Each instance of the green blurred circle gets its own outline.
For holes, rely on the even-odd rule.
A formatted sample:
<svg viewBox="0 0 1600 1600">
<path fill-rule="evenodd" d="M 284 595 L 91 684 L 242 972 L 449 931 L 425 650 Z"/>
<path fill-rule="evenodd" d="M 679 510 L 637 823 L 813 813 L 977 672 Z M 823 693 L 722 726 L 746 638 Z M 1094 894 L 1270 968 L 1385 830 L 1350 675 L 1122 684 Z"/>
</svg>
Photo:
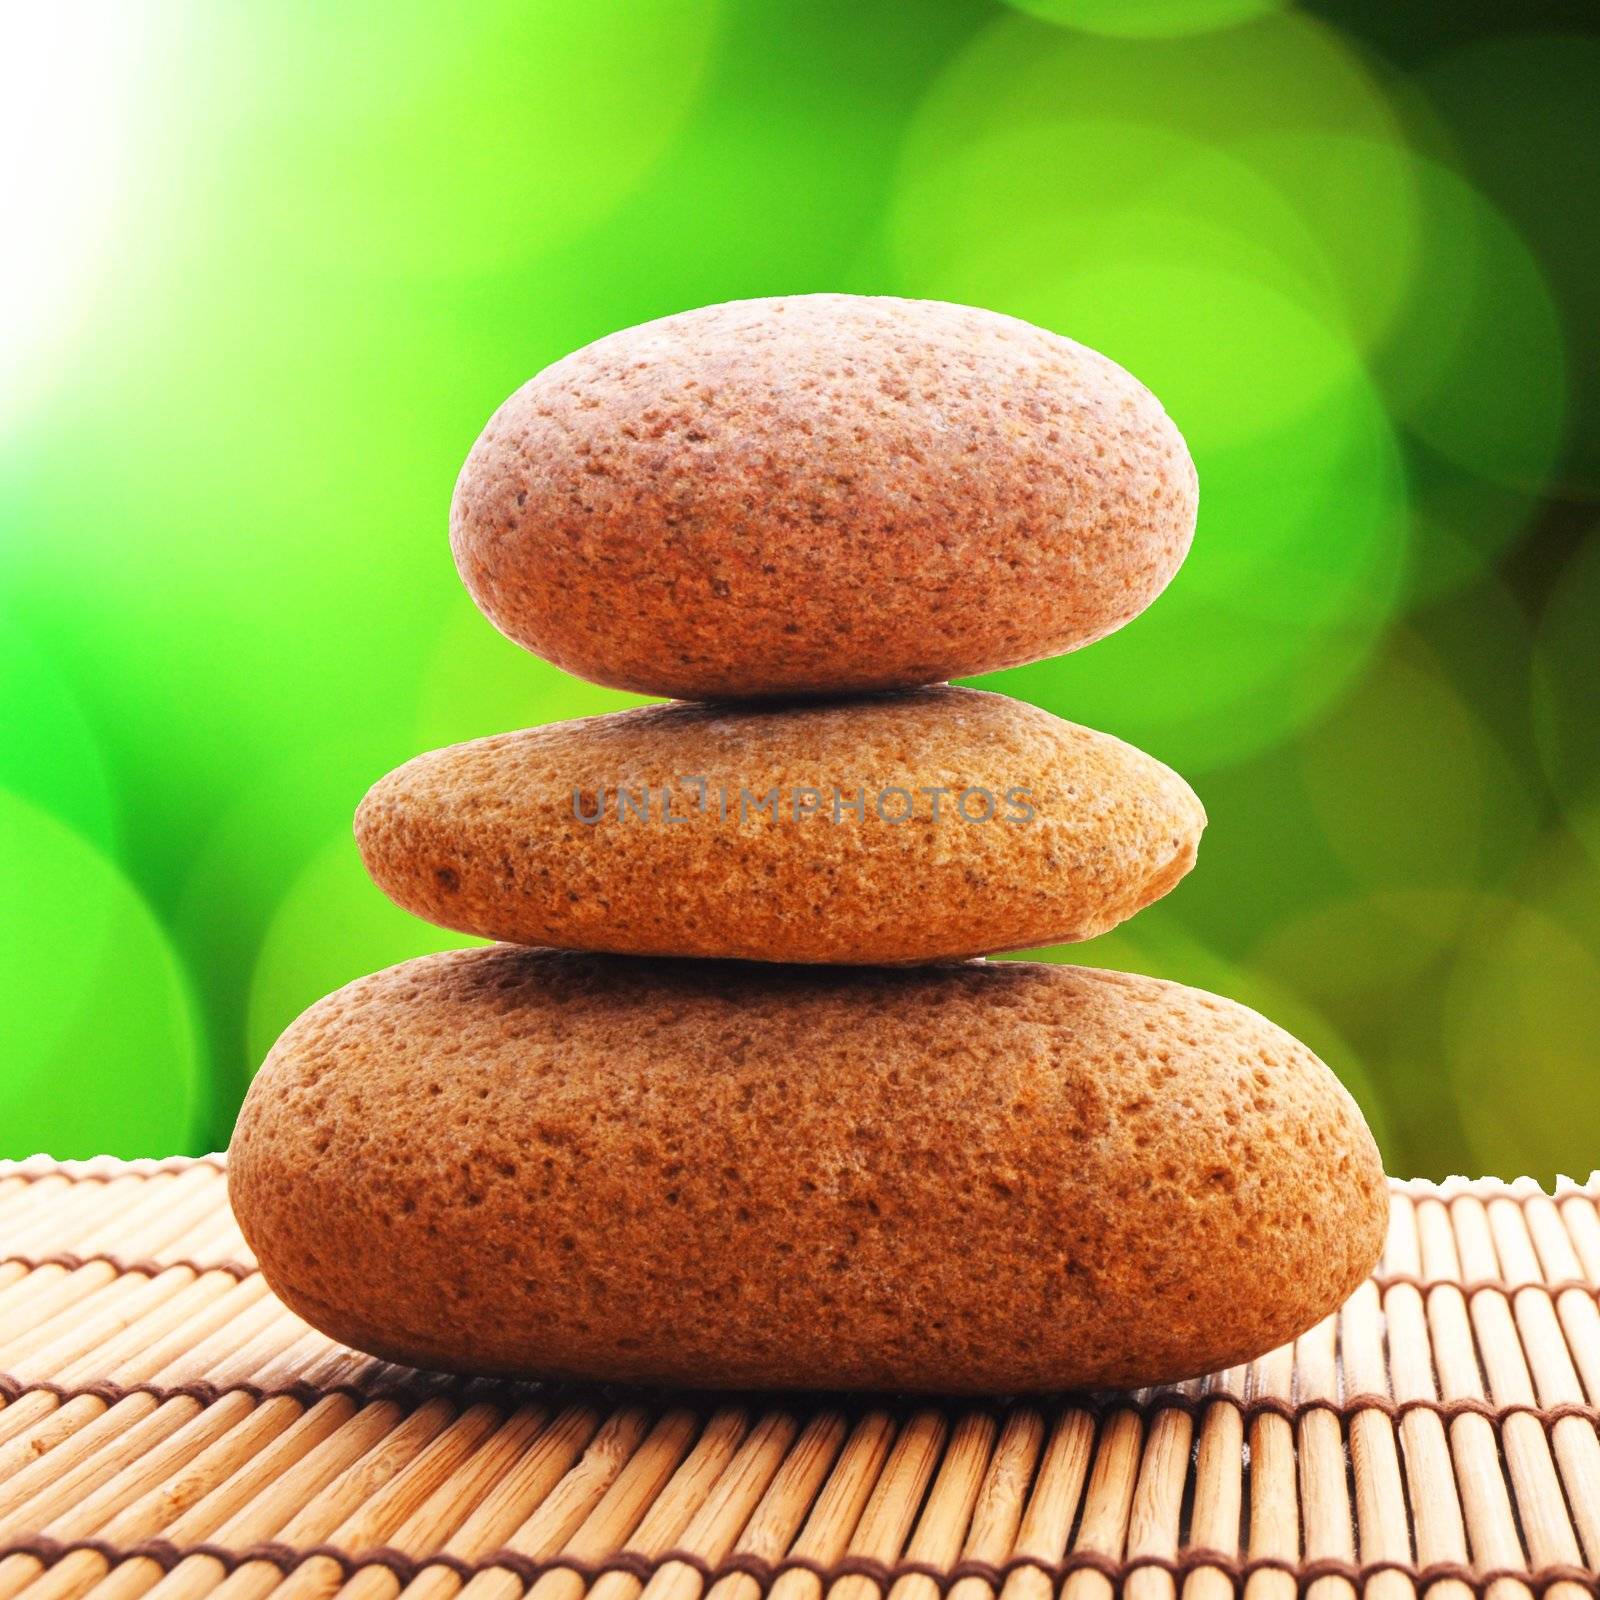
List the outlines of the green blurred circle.
<svg viewBox="0 0 1600 1600">
<path fill-rule="evenodd" d="M 1541 509 L 1541 501 L 1530 490 L 1488 481 L 1469 467 L 1439 455 L 1412 439 L 1407 451 L 1411 536 L 1406 586 L 1412 606 L 1432 602 L 1489 579 L 1499 562 L 1528 535 Z"/>
<path fill-rule="evenodd" d="M 1541 270 L 1522 238 L 1498 209 L 1459 174 L 1439 164 L 1417 158 L 1421 233 L 1420 271 L 1401 310 L 1375 354 L 1375 372 L 1389 405 L 1425 445 L 1478 477 L 1510 487 L 1537 489 L 1547 480 L 1566 438 L 1567 376 L 1564 329 Z"/>
<path fill-rule="evenodd" d="M 0 1007 L 6 1018 L 4 1075 L 0 1075 L 0 1132 L 6 1157 L 44 1152 L 68 1159 L 97 1155 L 156 1156 L 187 1152 L 193 1129 L 197 1042 L 186 977 L 160 923 L 125 876 L 76 831 L 14 794 L 0 789 Z"/>
<path fill-rule="evenodd" d="M 267 7 L 221 13 L 198 56 L 173 61 L 186 80 L 171 98 L 211 136 L 196 160 L 250 197 L 239 223 L 279 252 L 371 277 L 484 272 L 566 243 L 605 216 L 641 181 L 673 140 L 697 97 L 720 23 L 716 0 L 627 0 L 575 6 L 563 0 L 480 0 L 444 9 L 414 0 L 359 0 L 334 7 Z M 191 74 L 205 72 L 207 93 L 197 94 Z"/>
<path fill-rule="evenodd" d="M 1450 1172 L 1548 1175 L 1556 1170 L 1555 1157 L 1540 1158 L 1541 1121 L 1564 1122 L 1587 1114 L 1581 1055 L 1568 1081 L 1542 1064 L 1560 1054 L 1546 1050 L 1538 998 L 1528 1005 L 1515 999 L 1527 982 L 1506 961 L 1507 939 L 1537 968 L 1539 955 L 1563 948 L 1555 900 L 1542 894 L 1538 909 L 1500 892 L 1444 887 L 1440 889 L 1385 891 L 1322 902 L 1276 927 L 1252 954 L 1278 978 L 1304 992 L 1348 1023 L 1394 1108 L 1406 1164 L 1390 1170 L 1437 1176 Z M 1558 998 L 1537 981 L 1528 995 L 1550 994 L 1557 1034 L 1567 1030 L 1558 1013 L 1584 1005 L 1582 997 Z M 1524 1113 L 1520 1102 L 1543 1096 L 1542 1110 Z"/>
<path fill-rule="evenodd" d="M 79 696 L 57 664 L 31 639 L 20 618 L 0 608 L 0 703 L 6 710 L 0 739 L 0 782 L 12 795 L 30 800 L 104 849 L 113 845 L 118 827 L 117 806 L 100 741 Z"/>
<path fill-rule="evenodd" d="M 1600 1142 L 1600 1096 L 1595 1095 L 1596 1039 L 1600 1037 L 1600 949 L 1572 923 L 1559 920 L 1534 904 L 1523 904 L 1481 928 L 1461 956 L 1451 981 L 1445 1042 L 1462 1121 L 1481 1169 L 1509 1178 L 1526 1174 L 1547 1183 L 1560 1174 L 1583 1177 L 1595 1168 Z M 1600 885 L 1591 875 L 1587 897 L 1591 903 Z"/>
<path fill-rule="evenodd" d="M 1596 83 L 1600 81 L 1600 38 L 1571 29 L 1561 33 L 1491 33 L 1435 54 L 1418 70 L 1417 83 L 1447 127 L 1451 155 L 1467 168 L 1531 250 L 1559 306 L 1572 416 L 1593 418 L 1600 409 L 1600 231 L 1593 222 L 1593 175 L 1600 160 L 1600 119 L 1595 115 Z M 1600 429 L 1573 429 L 1556 475 L 1559 487 L 1578 496 L 1600 491 Z"/>
<path fill-rule="evenodd" d="M 1453 1172 L 1495 1170 L 1467 1141 L 1444 1044 L 1446 995 L 1457 951 L 1474 930 L 1504 917 L 1513 904 L 1498 894 L 1449 884 L 1443 887 L 1307 894 L 1301 906 L 1277 918 L 1248 952 L 1251 964 L 1329 1015 L 1346 1034 L 1382 1090 L 1390 1114 L 1384 1152 L 1390 1172 L 1438 1178 Z"/>
<path fill-rule="evenodd" d="M 1297 743 L 1307 790 L 1325 836 L 1361 886 L 1388 890 L 1496 884 L 1521 860 L 1537 825 L 1535 801 L 1517 768 L 1455 686 L 1442 662 L 1416 637 L 1401 630 L 1391 635 L 1362 678 L 1314 725 L 1302 731 Z"/>
<path fill-rule="evenodd" d="M 360 977 L 416 956 L 485 942 L 430 926 L 393 905 L 367 877 L 353 840 L 346 831 L 319 850 L 289 886 L 267 928 L 258 951 L 247 1004 L 247 1043 L 252 1058 L 258 1064 L 284 1029 L 319 998 Z"/>
<path fill-rule="evenodd" d="M 1262 971 L 1336 1016 L 1377 1025 L 1365 1031 L 1381 1033 L 1392 1023 L 1394 1013 L 1450 963 L 1465 931 L 1484 918 L 1501 915 L 1510 903 L 1494 892 L 1450 884 L 1437 887 L 1385 888 L 1307 896 L 1301 908 L 1277 919 L 1250 950 L 1250 958 Z"/>
<path fill-rule="evenodd" d="M 1600 639 L 1595 618 L 1600 617 L 1600 531 L 1595 532 L 1572 554 L 1546 602 L 1536 634 L 1533 679 L 1533 718 L 1541 762 L 1567 822 L 1600 863 L 1600 746 L 1595 735 L 1600 726 Z"/>
<path fill-rule="evenodd" d="M 1201 842 L 1198 865 L 1159 906 L 1163 912 L 1170 906 L 1200 941 L 1235 960 L 1246 959 L 1256 942 L 1278 922 L 1294 916 L 1308 902 L 1338 891 L 1348 881 L 1345 868 L 1328 846 L 1309 804 L 1292 742 L 1265 747 L 1239 763 L 1192 776 L 1209 820 Z"/>
<path fill-rule="evenodd" d="M 814 4 L 809 0 L 786 0 L 776 18 L 771 7 L 751 3 L 724 6 L 714 56 L 698 108 L 643 188 L 532 287 L 596 318 L 592 336 L 685 307 L 772 293 L 885 291 L 880 238 L 887 177 L 893 170 L 908 120 L 930 80 L 971 36 L 975 19 L 966 4 L 900 5 Z"/>
<path fill-rule="evenodd" d="M 913 168 L 1000 126 L 1046 125 L 1068 116 L 1130 120 L 1174 128 L 1211 143 L 1303 128 L 1397 141 L 1399 128 L 1375 77 L 1337 30 L 1302 11 L 1291 10 L 1263 19 L 1258 26 L 1166 41 L 1158 45 L 1043 28 L 1029 18 L 1001 13 L 951 59 L 924 101 L 907 141 L 908 164 Z"/>
<path fill-rule="evenodd" d="M 1146 39 L 1184 35 L 1239 26 L 1283 7 L 1287 0 L 1007 0 L 1010 5 L 1044 21 L 1115 37 Z"/>
<path fill-rule="evenodd" d="M 1335 330 L 1278 289 L 1231 266 L 1213 265 L 1198 242 L 1210 229 L 1136 217 L 1127 229 L 1105 228 L 1092 259 L 1080 267 L 1031 253 L 1029 235 L 1014 232 L 983 258 L 967 261 L 951 272 L 965 292 L 957 297 L 996 307 L 1064 332 L 1110 356 L 1156 392 L 1199 458 L 1207 450 L 1251 443 L 1305 416 L 1330 395 L 1364 381 L 1358 355 Z"/>
<path fill-rule="evenodd" d="M 1092 262 L 1103 230 L 1126 208 L 1173 219 L 1166 257 L 1182 262 L 1203 229 L 1236 236 L 1235 249 L 1254 253 L 1229 260 L 1207 242 L 1199 259 L 1266 279 L 1308 305 L 1364 349 L 1387 323 L 1415 268 L 1415 196 L 1406 139 L 1385 94 L 1335 29 L 1292 11 L 1244 28 L 1152 44 L 1046 29 L 1024 19 L 1001 17 L 952 59 L 927 96 L 905 139 L 894 225 L 900 281 L 913 294 L 947 294 L 943 265 L 1020 231 L 1037 235 L 1039 248 Z M 1081 219 L 1073 238 L 1061 218 Z"/>
<path fill-rule="evenodd" d="M 1327 260 L 1312 233 L 1281 191 L 1234 155 L 1176 128 L 1084 115 L 1070 120 L 1002 126 L 903 173 L 891 218 L 892 239 L 904 274 L 939 286 L 945 297 L 987 304 L 996 279 L 1005 287 L 1095 272 L 1111 261 L 1175 262 L 1192 269 L 1220 271 L 1273 288 L 1292 301 L 1332 308 L 1339 300 Z M 1159 317 L 1165 308 L 1158 298 L 1152 308 Z"/>
<path fill-rule="evenodd" d="M 1416 157 L 1399 128 L 1369 117 L 1350 117 L 1351 132 L 1340 126 L 1280 126 L 1251 131 L 1227 144 L 1229 154 L 1265 182 L 1271 182 L 1293 208 L 1318 252 L 1332 292 L 1328 313 L 1363 352 L 1371 350 L 1403 310 L 1409 289 L 1422 271 L 1419 181 Z M 1351 217 L 1360 217 L 1360 226 L 1350 226 Z"/>
</svg>

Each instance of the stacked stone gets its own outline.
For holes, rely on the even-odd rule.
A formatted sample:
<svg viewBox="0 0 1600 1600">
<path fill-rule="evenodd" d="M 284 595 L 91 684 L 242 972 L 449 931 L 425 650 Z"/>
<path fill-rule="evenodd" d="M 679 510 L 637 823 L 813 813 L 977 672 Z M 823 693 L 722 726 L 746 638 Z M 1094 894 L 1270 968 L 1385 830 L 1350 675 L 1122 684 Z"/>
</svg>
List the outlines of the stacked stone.
<svg viewBox="0 0 1600 1600">
<path fill-rule="evenodd" d="M 693 1384 L 1008 1392 L 1177 1379 L 1253 1358 L 1336 1308 L 1377 1259 L 1387 1210 L 1380 1160 L 1358 1110 L 1322 1062 L 1273 1024 L 1234 1003 L 1154 978 L 972 957 L 1098 935 L 1169 890 L 1192 866 L 1205 813 L 1180 776 L 1115 738 L 944 680 L 1035 660 L 1091 643 L 1138 615 L 1180 566 L 1193 532 L 1197 482 L 1184 441 L 1152 395 L 1103 356 L 1023 322 L 962 306 L 829 295 L 713 306 L 606 337 L 541 373 L 500 408 L 466 461 L 452 511 L 452 548 L 475 601 L 509 637 L 571 673 L 673 702 L 480 740 L 418 757 L 375 785 L 355 819 L 362 856 L 379 887 L 419 917 L 502 943 L 412 961 L 353 984 L 313 1006 L 274 1047 L 242 1111 L 229 1162 L 235 1210 L 273 1288 L 324 1332 L 380 1356 L 450 1370 Z"/>
</svg>

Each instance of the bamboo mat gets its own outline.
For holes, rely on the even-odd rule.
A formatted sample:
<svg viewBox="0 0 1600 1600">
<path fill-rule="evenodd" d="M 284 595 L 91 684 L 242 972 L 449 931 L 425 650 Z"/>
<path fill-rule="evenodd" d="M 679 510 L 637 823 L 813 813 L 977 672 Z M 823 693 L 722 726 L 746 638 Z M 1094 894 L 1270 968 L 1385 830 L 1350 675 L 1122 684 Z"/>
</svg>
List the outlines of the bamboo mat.
<svg viewBox="0 0 1600 1600">
<path fill-rule="evenodd" d="M 1385 1262 L 1334 1319 L 1250 1366 L 1162 1390 L 994 1405 L 644 1395 L 442 1378 L 398 1368 L 332 1344 L 281 1306 L 267 1290 L 229 1215 L 220 1161 L 0 1165 L 0 1600 L 201 1600 L 759 1600 L 1111 1600 L 1291 1600 L 1556 1597 L 1600 1595 L 1600 1175 L 1548 1197 L 1530 1183 L 1396 1184 Z"/>
</svg>

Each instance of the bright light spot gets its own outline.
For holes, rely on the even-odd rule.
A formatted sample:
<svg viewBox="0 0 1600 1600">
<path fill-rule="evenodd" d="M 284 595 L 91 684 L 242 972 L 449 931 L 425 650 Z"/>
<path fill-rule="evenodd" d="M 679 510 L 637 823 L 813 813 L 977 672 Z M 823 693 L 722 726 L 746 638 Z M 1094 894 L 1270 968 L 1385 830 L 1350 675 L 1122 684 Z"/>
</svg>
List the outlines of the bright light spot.
<svg viewBox="0 0 1600 1600">
<path fill-rule="evenodd" d="M 139 6 L 110 0 L 65 0 L 51 5 L 13 5 L 0 8 L 0 213 L 5 219 L 10 243 L 0 257 L 0 429 L 6 429 L 49 379 L 49 360 L 84 311 L 109 260 L 113 225 L 126 198 L 130 113 L 147 20 Z"/>
</svg>

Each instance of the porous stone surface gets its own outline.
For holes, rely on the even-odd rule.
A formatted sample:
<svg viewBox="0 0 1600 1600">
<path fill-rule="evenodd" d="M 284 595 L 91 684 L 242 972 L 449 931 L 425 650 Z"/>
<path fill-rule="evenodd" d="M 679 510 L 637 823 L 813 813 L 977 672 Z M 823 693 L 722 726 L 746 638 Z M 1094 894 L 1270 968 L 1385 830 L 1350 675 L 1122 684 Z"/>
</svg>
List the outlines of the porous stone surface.
<svg viewBox="0 0 1600 1600">
<path fill-rule="evenodd" d="M 1191 868 L 1206 815 L 1180 776 L 1127 744 L 998 694 L 944 687 L 836 703 L 656 706 L 502 735 L 421 755 L 379 781 L 355 816 L 360 851 L 374 879 L 399 905 L 437 924 L 499 940 L 621 953 L 867 964 L 931 961 L 1088 938 L 1107 930 L 1168 890 Z"/>
<path fill-rule="evenodd" d="M 656 961 L 500 946 L 422 958 L 356 982 L 311 1007 L 279 1040 L 249 1092 L 229 1153 L 229 1187 L 239 1222 L 274 1291 L 325 1334 L 385 1358 L 447 1370 L 689 1384 L 1003 1393 L 1180 1379 L 1256 1357 L 1336 1309 L 1378 1258 L 1388 1208 L 1379 1157 L 1356 1106 L 1323 1064 L 1280 1029 L 1237 1004 L 1157 979 L 1010 961 L 891 971 Z"/>
<path fill-rule="evenodd" d="M 979 673 L 1074 650 L 1122 626 L 1153 601 L 1187 554 L 1197 512 L 1197 478 L 1183 439 L 1152 394 L 1112 361 L 1071 340 L 999 313 L 937 302 L 827 294 L 729 303 L 682 313 L 605 337 L 545 369 L 502 404 L 471 451 L 454 492 L 450 538 L 462 579 L 485 614 L 508 636 L 566 670 L 600 683 L 682 699 L 894 689 Z"/>
</svg>

